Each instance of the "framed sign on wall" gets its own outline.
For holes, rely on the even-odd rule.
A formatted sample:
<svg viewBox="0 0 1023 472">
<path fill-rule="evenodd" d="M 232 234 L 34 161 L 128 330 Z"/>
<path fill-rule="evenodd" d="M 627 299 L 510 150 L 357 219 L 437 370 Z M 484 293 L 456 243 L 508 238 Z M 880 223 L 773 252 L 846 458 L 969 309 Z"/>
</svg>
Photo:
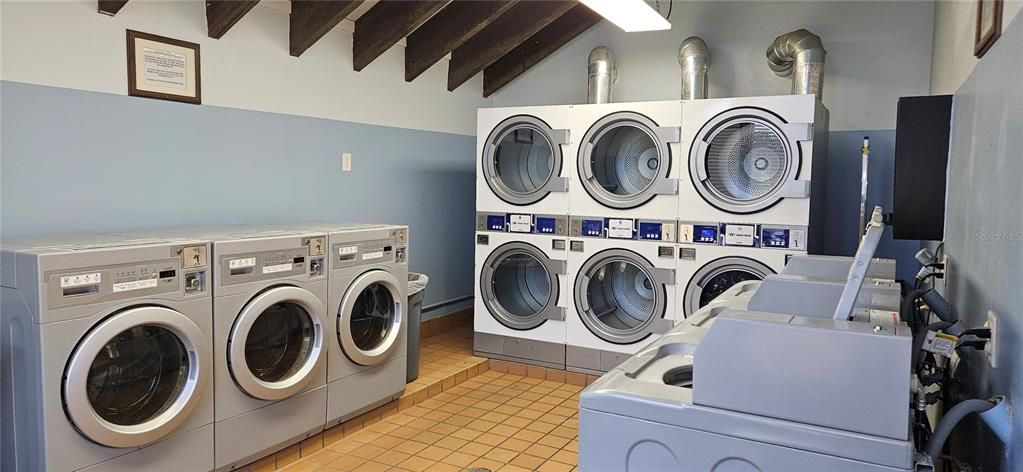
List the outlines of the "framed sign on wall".
<svg viewBox="0 0 1023 472">
<path fill-rule="evenodd" d="M 200 48 L 198 44 L 127 29 L 127 50 L 129 95 L 197 104 L 201 103 Z"/>
<path fill-rule="evenodd" d="M 1003 5 L 1002 0 L 977 0 L 977 18 L 975 34 L 975 45 L 974 52 L 975 56 L 979 58 L 983 56 L 997 40 L 1000 35 L 1002 27 L 1002 15 Z"/>
</svg>

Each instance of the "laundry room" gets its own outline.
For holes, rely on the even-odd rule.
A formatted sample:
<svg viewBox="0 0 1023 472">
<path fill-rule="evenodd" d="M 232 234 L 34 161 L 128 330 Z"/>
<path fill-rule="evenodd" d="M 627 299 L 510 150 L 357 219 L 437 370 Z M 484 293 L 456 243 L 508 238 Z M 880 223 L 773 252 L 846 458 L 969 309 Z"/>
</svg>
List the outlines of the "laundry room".
<svg viewBox="0 0 1023 472">
<path fill-rule="evenodd" d="M 1022 0 L 790 1 L 578 0 L 0 0 L 0 470 L 6 471 L 704 471 L 1017 471 L 1023 469 L 1023 211 L 1018 203 L 1023 175 Z"/>
</svg>

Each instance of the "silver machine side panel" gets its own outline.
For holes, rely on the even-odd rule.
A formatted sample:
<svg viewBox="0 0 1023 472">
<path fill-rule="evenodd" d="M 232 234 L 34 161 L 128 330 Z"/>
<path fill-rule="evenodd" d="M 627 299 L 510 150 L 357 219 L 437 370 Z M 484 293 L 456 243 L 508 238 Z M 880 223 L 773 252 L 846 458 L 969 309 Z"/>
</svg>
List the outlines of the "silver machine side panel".
<svg viewBox="0 0 1023 472">
<path fill-rule="evenodd" d="M 748 303 L 749 310 L 773 313 L 782 313 L 801 316 L 831 318 L 836 309 L 846 284 L 844 280 L 829 280 L 791 275 L 768 275 Z M 901 288 L 898 283 L 879 279 L 865 280 L 856 300 L 856 307 L 863 308 L 898 311 L 901 299 Z"/>
<path fill-rule="evenodd" d="M 840 256 L 804 255 L 794 255 L 790 257 L 782 273 L 786 275 L 796 275 L 822 279 L 843 280 L 847 278 L 853 259 L 852 257 Z M 871 262 L 866 277 L 871 278 L 892 280 L 896 279 L 896 261 L 892 259 L 875 258 Z"/>
</svg>

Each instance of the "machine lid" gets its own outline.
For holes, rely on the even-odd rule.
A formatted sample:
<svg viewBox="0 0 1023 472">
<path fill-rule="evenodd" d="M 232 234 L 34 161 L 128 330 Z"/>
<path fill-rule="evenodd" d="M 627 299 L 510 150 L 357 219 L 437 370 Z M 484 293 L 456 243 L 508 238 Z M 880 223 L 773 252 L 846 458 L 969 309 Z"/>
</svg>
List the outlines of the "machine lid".
<svg viewBox="0 0 1023 472">
<path fill-rule="evenodd" d="M 247 394 L 257 399 L 273 401 L 287 398 L 298 394 L 311 380 L 323 357 L 322 302 L 308 290 L 293 286 L 277 286 L 260 293 L 246 304 L 236 319 L 228 341 L 228 368 L 237 385 Z"/>
<path fill-rule="evenodd" d="M 660 194 L 677 194 L 677 182 L 668 178 L 671 167 L 671 154 L 668 142 L 678 142 L 679 129 L 659 127 L 653 120 L 635 112 L 617 112 L 604 117 L 592 125 L 581 141 L 577 162 L 580 180 L 589 195 L 604 206 L 617 209 L 628 209 L 641 206 Z"/>
<path fill-rule="evenodd" d="M 622 249 L 607 249 L 596 254 L 583 264 L 576 278 L 574 296 L 579 315 L 585 326 L 595 335 L 606 341 L 617 344 L 631 344 L 646 338 L 651 334 L 663 332 L 671 320 L 665 320 L 667 285 L 674 284 L 667 270 L 654 268 L 645 258 L 634 252 Z"/>
<path fill-rule="evenodd" d="M 355 279 L 347 289 L 342 299 L 338 313 L 338 340 L 343 352 L 351 361 L 364 366 L 377 365 L 386 361 L 398 346 L 398 339 L 404 318 L 403 311 L 404 301 L 400 287 L 401 282 L 390 272 L 382 269 L 375 269 L 363 273 Z"/>
<path fill-rule="evenodd" d="M 731 287 L 741 282 L 752 280 L 762 280 L 768 275 L 776 273 L 772 269 L 762 262 L 750 258 L 737 256 L 728 256 L 719 258 L 709 262 L 700 268 L 692 277 L 685 291 L 683 306 L 684 312 L 687 317 L 712 301 Z"/>
<path fill-rule="evenodd" d="M 696 189 L 703 199 L 718 209 L 731 213 L 746 214 L 758 212 L 770 207 L 785 197 L 804 197 L 806 186 L 800 186 L 796 180 L 799 175 L 802 156 L 798 142 L 810 139 L 808 124 L 794 125 L 765 110 L 756 108 L 735 108 L 720 114 L 709 120 L 697 134 L 690 151 L 690 174 Z"/>
<path fill-rule="evenodd" d="M 74 428 L 87 438 L 101 445 L 118 448 L 132 448 L 146 445 L 169 435 L 187 418 L 201 397 L 213 368 L 200 362 L 208 357 L 208 346 L 200 329 L 192 320 L 177 311 L 157 306 L 137 306 L 120 311 L 99 323 L 82 338 L 67 362 L 62 392 L 66 413 Z"/>
<path fill-rule="evenodd" d="M 484 263 L 480 276 L 480 287 L 483 301 L 489 312 L 497 321 L 509 328 L 517 330 L 527 330 L 536 328 L 548 320 L 564 320 L 564 308 L 556 305 L 559 298 L 559 276 L 564 276 L 566 261 L 551 260 L 538 248 L 530 244 L 522 242 L 508 242 L 494 249 Z"/>
<path fill-rule="evenodd" d="M 567 191 L 567 180 L 559 176 L 563 166 L 561 144 L 567 144 L 569 134 L 564 130 L 554 130 L 543 121 L 533 116 L 518 115 L 509 118 L 498 124 L 487 138 L 482 157 L 483 174 L 488 185 L 495 194 L 504 201 L 516 205 L 529 205 L 540 201 L 550 193 Z"/>
</svg>

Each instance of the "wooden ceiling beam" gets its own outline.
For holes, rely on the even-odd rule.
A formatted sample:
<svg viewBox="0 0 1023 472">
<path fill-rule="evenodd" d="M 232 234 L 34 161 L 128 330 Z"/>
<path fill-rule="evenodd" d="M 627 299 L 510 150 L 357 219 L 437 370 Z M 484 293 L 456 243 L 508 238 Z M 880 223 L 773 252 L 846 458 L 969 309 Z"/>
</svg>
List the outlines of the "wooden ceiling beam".
<svg viewBox="0 0 1023 472">
<path fill-rule="evenodd" d="M 410 82 L 420 75 L 440 60 L 490 24 L 515 4 L 518 0 L 490 1 L 455 0 L 407 36 L 405 55 L 405 80 Z"/>
<path fill-rule="evenodd" d="M 106 15 L 113 16 L 117 14 L 120 10 L 129 0 L 98 0 L 98 12 Z"/>
<path fill-rule="evenodd" d="M 260 2 L 257 0 L 206 0 L 206 13 L 208 36 L 215 39 L 219 39 L 247 13 Z"/>
<path fill-rule="evenodd" d="M 453 51 L 448 73 L 448 90 L 452 91 L 558 18 L 578 4 L 574 1 L 523 1 L 516 4 L 481 31 Z"/>
<path fill-rule="evenodd" d="M 356 71 L 361 71 L 379 56 L 418 28 L 422 24 L 448 4 L 450 0 L 433 1 L 421 0 L 391 0 L 378 2 L 357 20 L 353 41 L 353 66 Z"/>
<path fill-rule="evenodd" d="M 291 0 L 290 29 L 290 54 L 295 57 L 299 56 L 355 10 L 362 1 L 358 0 Z"/>
<path fill-rule="evenodd" d="M 488 97 L 526 71 L 599 22 L 603 18 L 584 5 L 579 4 L 495 62 L 484 69 L 483 97 Z"/>
</svg>

